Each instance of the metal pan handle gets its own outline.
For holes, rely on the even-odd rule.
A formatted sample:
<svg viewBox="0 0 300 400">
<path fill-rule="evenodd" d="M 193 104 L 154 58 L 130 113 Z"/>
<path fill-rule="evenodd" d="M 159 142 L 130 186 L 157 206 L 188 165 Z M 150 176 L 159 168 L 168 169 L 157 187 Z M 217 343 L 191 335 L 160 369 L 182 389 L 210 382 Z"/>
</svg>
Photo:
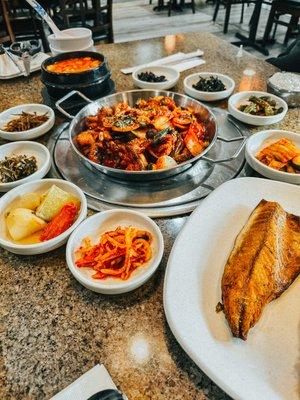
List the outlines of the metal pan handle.
<svg viewBox="0 0 300 400">
<path fill-rule="evenodd" d="M 91 103 L 93 101 L 80 92 L 75 90 L 73 90 L 60 99 L 55 103 L 56 108 L 64 115 L 68 118 L 71 119 L 72 119 L 76 116 L 70 114 L 65 110 L 62 108 L 61 103 L 62 103 L 66 100 L 75 95 L 77 95 L 84 99 L 87 103 Z"/>
<path fill-rule="evenodd" d="M 219 159 L 215 160 L 208 157 L 203 156 L 202 159 L 208 162 L 215 164 L 226 162 L 234 160 L 239 156 L 243 149 L 247 140 L 247 137 L 243 136 L 236 137 L 231 139 L 229 139 L 222 137 L 218 136 L 217 139 L 218 140 L 229 143 L 231 142 L 242 141 L 241 145 L 239 147 L 233 155 L 227 158 L 223 159 Z"/>
</svg>

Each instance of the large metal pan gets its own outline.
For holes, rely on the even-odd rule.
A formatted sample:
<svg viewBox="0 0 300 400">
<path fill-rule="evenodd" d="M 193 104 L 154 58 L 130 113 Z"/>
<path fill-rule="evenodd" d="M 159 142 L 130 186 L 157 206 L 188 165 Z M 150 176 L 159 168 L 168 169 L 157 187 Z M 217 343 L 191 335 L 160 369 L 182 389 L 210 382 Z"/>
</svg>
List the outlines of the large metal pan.
<svg viewBox="0 0 300 400">
<path fill-rule="evenodd" d="M 180 94 L 166 91 L 144 90 L 133 90 L 129 91 L 121 92 L 104 97 L 95 101 L 92 101 L 78 91 L 72 91 L 61 99 L 56 102 L 57 109 L 72 120 L 69 129 L 69 139 L 73 150 L 77 155 L 80 161 L 88 168 L 108 175 L 121 180 L 147 181 L 160 179 L 175 175 L 185 170 L 197 161 L 201 159 L 214 163 L 230 161 L 238 157 L 244 145 L 246 139 L 240 136 L 229 140 L 218 136 L 217 122 L 212 112 L 200 102 Z M 210 140 L 209 146 L 201 153 L 195 157 L 174 167 L 167 169 L 143 171 L 128 171 L 107 167 L 96 163 L 90 160 L 81 153 L 78 149 L 74 137 L 84 129 L 84 117 L 91 115 L 95 115 L 100 107 L 109 107 L 115 105 L 120 102 L 126 102 L 130 105 L 134 105 L 138 99 L 147 99 L 151 97 L 160 95 L 169 96 L 180 106 L 193 108 L 196 112 L 200 114 L 202 120 L 205 124 Z M 221 160 L 213 160 L 204 156 L 213 146 L 217 139 L 227 142 L 242 140 L 242 144 L 233 156 L 229 158 Z M 89 104 L 85 107 L 75 116 L 71 115 L 62 108 L 61 104 L 73 95 L 78 95 L 85 99 Z"/>
</svg>

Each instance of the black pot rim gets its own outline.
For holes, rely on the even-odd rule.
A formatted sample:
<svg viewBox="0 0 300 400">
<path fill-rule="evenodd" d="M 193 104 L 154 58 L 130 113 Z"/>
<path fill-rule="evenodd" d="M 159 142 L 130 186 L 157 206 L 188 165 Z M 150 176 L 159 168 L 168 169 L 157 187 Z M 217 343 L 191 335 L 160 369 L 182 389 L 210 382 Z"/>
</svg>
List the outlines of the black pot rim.
<svg viewBox="0 0 300 400">
<path fill-rule="evenodd" d="M 76 76 L 80 77 L 89 72 L 95 71 L 102 66 L 102 64 L 106 64 L 107 60 L 103 54 L 97 52 L 87 51 L 74 51 L 72 52 L 68 52 L 47 58 L 41 65 L 41 69 L 48 74 L 54 77 L 61 76 L 68 77 L 72 77 Z M 95 58 L 99 60 L 101 59 L 101 64 L 97 67 L 83 71 L 75 73 L 58 73 L 47 70 L 46 66 L 53 64 L 58 61 L 66 60 L 72 58 L 89 57 L 89 56 Z"/>
</svg>

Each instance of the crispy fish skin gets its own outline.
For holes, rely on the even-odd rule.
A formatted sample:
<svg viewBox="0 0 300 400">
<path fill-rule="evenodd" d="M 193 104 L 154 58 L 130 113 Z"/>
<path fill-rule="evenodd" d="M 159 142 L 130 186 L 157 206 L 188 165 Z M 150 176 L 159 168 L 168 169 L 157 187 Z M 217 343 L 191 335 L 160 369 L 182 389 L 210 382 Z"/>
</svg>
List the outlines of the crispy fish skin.
<svg viewBox="0 0 300 400">
<path fill-rule="evenodd" d="M 234 246 L 225 267 L 221 284 L 224 312 L 233 335 L 246 341 L 248 332 L 258 321 L 266 305 L 279 296 L 292 284 L 300 272 L 300 217 L 286 213 L 278 203 L 262 200 L 254 210 L 243 228 L 235 240 Z"/>
</svg>

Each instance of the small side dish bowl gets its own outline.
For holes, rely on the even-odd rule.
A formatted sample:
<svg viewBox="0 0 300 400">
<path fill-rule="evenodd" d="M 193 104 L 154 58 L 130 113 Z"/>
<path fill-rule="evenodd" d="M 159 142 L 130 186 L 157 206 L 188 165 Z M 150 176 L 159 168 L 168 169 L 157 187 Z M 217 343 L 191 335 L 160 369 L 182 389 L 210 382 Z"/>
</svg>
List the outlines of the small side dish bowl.
<svg viewBox="0 0 300 400">
<path fill-rule="evenodd" d="M 159 266 L 164 250 L 164 244 L 162 235 L 157 225 L 148 217 L 138 212 L 127 210 L 110 210 L 93 215 L 84 221 L 73 233 L 69 239 L 66 250 L 66 260 L 69 268 L 76 280 L 89 290 L 104 294 L 119 294 L 128 292 L 137 288 L 149 280 Z M 93 243 L 97 243 L 101 235 L 108 231 L 115 230 L 118 226 L 133 226 L 150 232 L 153 236 L 153 240 L 151 244 L 152 256 L 151 260 L 144 266 L 138 267 L 131 275 L 128 280 L 125 281 L 118 278 L 106 278 L 105 280 L 93 279 L 92 276 L 95 272 L 93 269 L 77 267 L 75 263 L 76 259 L 76 251 L 80 246 L 83 239 L 89 237 Z"/>
<path fill-rule="evenodd" d="M 228 76 L 219 73 L 211 72 L 198 72 L 200 73 L 195 73 L 187 76 L 184 80 L 183 85 L 184 83 L 184 90 L 186 94 L 198 100 L 205 101 L 217 101 L 225 99 L 229 97 L 233 92 L 235 87 L 235 83 L 233 79 Z M 199 91 L 192 86 L 198 82 L 200 77 L 207 79 L 212 76 L 219 78 L 222 82 L 226 88 L 226 90 L 215 92 L 211 92 Z"/>
<path fill-rule="evenodd" d="M 296 107 L 300 107 L 300 91 L 292 90 L 287 90 L 279 88 L 273 84 L 272 83 L 269 78 L 267 84 L 267 88 L 268 92 L 273 94 L 283 99 L 287 103 L 289 107 L 293 108 Z"/>
<path fill-rule="evenodd" d="M 268 92 L 272 93 L 286 101 L 289 107 L 300 107 L 300 74 L 290 72 L 286 72 L 280 71 L 282 72 L 277 72 L 270 77 L 267 82 L 267 88 Z"/>
<path fill-rule="evenodd" d="M 70 182 L 57 179 L 45 179 L 26 183 L 13 189 L 4 195 L 0 200 L 0 246 L 9 251 L 16 254 L 27 255 L 33 255 L 46 253 L 63 245 L 67 240 L 72 231 L 86 218 L 87 212 L 87 202 L 84 194 L 80 188 Z M 38 192 L 46 192 L 53 185 L 55 185 L 71 194 L 80 200 L 80 209 L 74 223 L 65 231 L 56 237 L 47 241 L 31 244 L 18 244 L 9 239 L 5 221 L 5 215 L 11 203 L 21 196 L 27 193 Z"/>
<path fill-rule="evenodd" d="M 282 138 L 286 138 L 294 142 L 297 147 L 300 148 L 300 135 L 289 131 L 279 130 L 265 130 L 257 133 L 253 135 L 247 140 L 245 152 L 246 159 L 249 164 L 255 171 L 264 176 L 271 179 L 290 183 L 295 184 L 300 184 L 300 174 L 290 173 L 276 170 L 266 165 L 257 159 L 256 156 L 262 149 L 277 141 Z"/>
<path fill-rule="evenodd" d="M 288 106 L 286 102 L 280 98 L 272 94 L 264 92 L 258 91 L 245 91 L 234 94 L 230 97 L 228 103 L 228 110 L 231 115 L 240 121 L 250 125 L 259 126 L 263 126 L 277 123 L 281 121 L 285 116 L 288 110 Z M 239 110 L 238 107 L 247 102 L 251 96 L 255 96 L 259 97 L 264 96 L 270 97 L 271 99 L 276 101 L 277 107 L 282 107 L 283 111 L 278 114 L 270 116 L 264 116 L 252 115 Z"/>
<path fill-rule="evenodd" d="M 171 67 L 165 66 L 150 66 L 146 67 L 142 67 L 138 69 L 132 74 L 132 78 L 135 85 L 136 86 L 143 89 L 166 90 L 171 88 L 175 86 L 179 80 L 180 74 L 177 70 Z M 139 79 L 138 75 L 144 72 L 151 72 L 157 76 L 165 76 L 166 81 L 162 82 L 147 82 Z"/>
<path fill-rule="evenodd" d="M 91 42 L 92 38 L 92 32 L 90 29 L 82 27 L 78 27 L 74 28 L 71 28 L 61 31 L 69 36 L 64 36 L 57 38 L 54 34 L 48 35 L 48 40 L 51 46 L 56 49 L 62 51 L 75 51 L 81 48 L 87 47 L 87 45 Z"/>
<path fill-rule="evenodd" d="M 51 159 L 49 151 L 47 147 L 37 142 L 25 141 L 17 141 L 19 142 L 10 143 L 0 146 L 0 161 L 4 159 L 5 157 L 21 155 L 25 155 L 30 157 L 33 156 L 37 159 L 37 171 L 30 175 L 22 179 L 17 180 L 12 182 L 4 183 L 0 183 L 0 192 L 6 192 L 16 187 L 28 182 L 43 178 L 48 172 L 50 168 L 51 164 Z"/>
<path fill-rule="evenodd" d="M 29 140 L 37 138 L 43 135 L 49 131 L 53 126 L 55 122 L 55 115 L 53 109 L 45 105 L 41 104 L 25 104 L 17 106 L 8 109 L 0 114 L 0 138 L 11 141 Z M 47 113 L 49 118 L 43 123 L 35 128 L 23 131 L 15 132 L 8 132 L 3 130 L 6 124 L 14 118 L 15 118 L 17 114 L 21 114 L 23 112 L 32 113 L 36 112 L 39 116 L 40 115 Z"/>
<path fill-rule="evenodd" d="M 58 49 L 51 45 L 50 44 L 50 48 L 52 55 L 52 56 L 56 56 L 61 54 L 69 52 L 73 52 L 74 51 L 73 49 L 67 50 L 62 50 Z M 91 51 L 95 52 L 96 51 L 94 45 L 94 41 L 92 40 L 83 47 L 76 50 L 79 51 Z"/>
</svg>

